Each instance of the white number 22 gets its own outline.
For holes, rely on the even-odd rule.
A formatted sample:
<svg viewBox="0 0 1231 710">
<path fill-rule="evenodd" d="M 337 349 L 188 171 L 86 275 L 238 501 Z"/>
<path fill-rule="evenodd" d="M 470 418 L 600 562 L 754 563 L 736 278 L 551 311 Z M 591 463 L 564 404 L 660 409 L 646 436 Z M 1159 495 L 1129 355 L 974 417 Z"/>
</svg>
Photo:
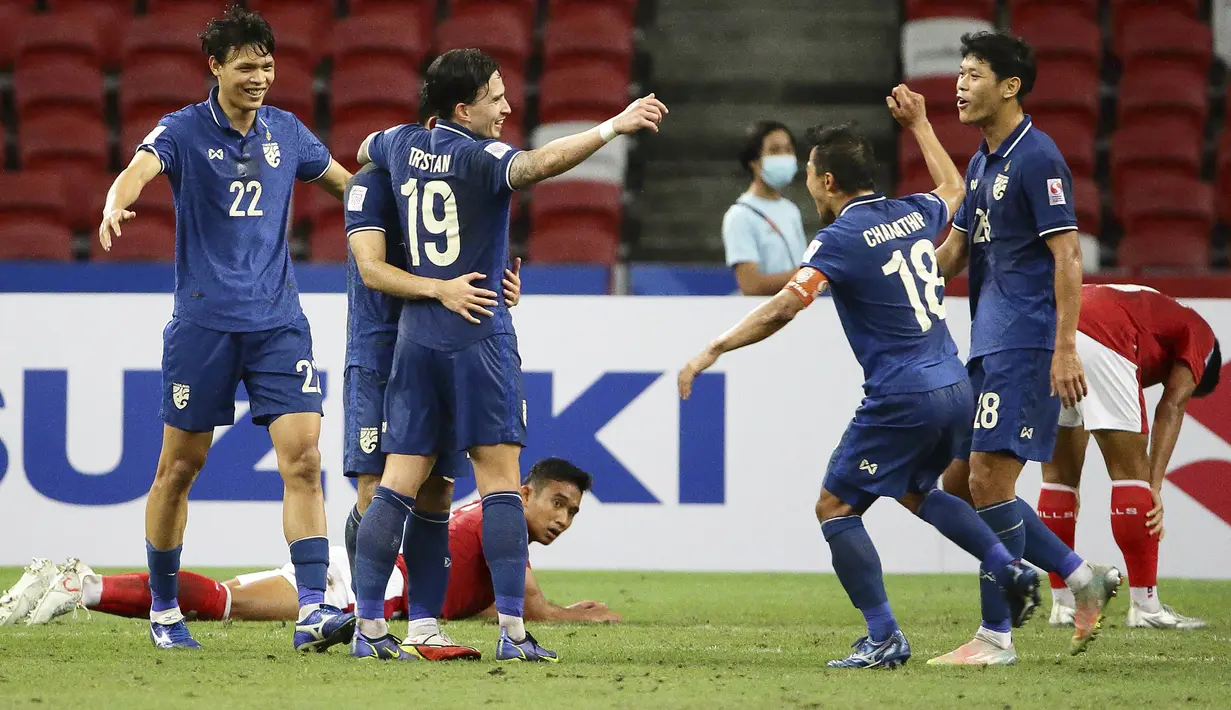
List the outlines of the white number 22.
<svg viewBox="0 0 1231 710">
<path fill-rule="evenodd" d="M 301 388 L 301 392 L 308 393 L 322 394 L 322 390 L 320 385 L 319 372 L 315 362 L 305 359 L 300 359 L 296 365 L 296 371 L 304 374 L 304 382 Z"/>
<path fill-rule="evenodd" d="M 456 199 L 450 186 L 445 181 L 435 180 L 424 183 L 422 193 L 422 220 L 424 228 L 432 235 L 446 235 L 445 248 L 442 252 L 436 243 L 428 243 L 422 248 L 428 259 L 436 266 L 448 266 L 454 263 L 460 255 L 460 230 Z M 408 251 L 412 266 L 419 266 L 421 260 L 418 227 L 419 200 L 418 179 L 412 178 L 401 186 L 400 193 L 408 198 L 407 221 Z M 437 196 L 443 201 L 443 217 L 437 217 L 435 204 Z"/>
<path fill-rule="evenodd" d="M 229 216 L 236 217 L 258 217 L 263 216 L 263 211 L 257 207 L 262 194 L 262 187 L 259 181 L 250 181 L 246 183 L 237 180 L 230 183 L 229 192 L 234 193 L 235 197 L 229 212 Z M 252 193 L 246 211 L 239 207 L 245 193 Z"/>
<path fill-rule="evenodd" d="M 940 293 L 946 281 L 939 272 L 934 246 L 930 240 L 922 239 L 914 243 L 910 251 L 910 265 L 906 261 L 901 250 L 895 250 L 888 262 L 882 266 L 883 275 L 890 276 L 896 273 L 900 278 L 908 299 L 913 308 L 916 319 L 923 332 L 927 332 L 932 326 L 932 321 L 925 309 L 916 284 L 916 275 L 924 284 L 927 303 L 927 310 L 939 320 L 946 319 L 946 309 L 941 299 Z"/>
</svg>

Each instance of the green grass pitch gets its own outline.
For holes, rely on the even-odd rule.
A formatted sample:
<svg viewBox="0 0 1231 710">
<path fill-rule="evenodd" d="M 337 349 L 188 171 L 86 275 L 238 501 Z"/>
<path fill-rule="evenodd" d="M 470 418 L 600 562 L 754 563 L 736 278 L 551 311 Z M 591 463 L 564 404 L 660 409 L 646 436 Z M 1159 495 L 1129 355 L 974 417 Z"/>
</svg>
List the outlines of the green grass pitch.
<svg viewBox="0 0 1231 710">
<path fill-rule="evenodd" d="M 77 708 L 342 708 L 370 702 L 376 707 L 472 708 L 501 705 L 530 708 L 993 708 L 1149 708 L 1229 708 L 1231 702 L 1231 582 L 1163 581 L 1163 597 L 1183 612 L 1207 618 L 1212 627 L 1191 633 L 1124 629 L 1125 598 L 1114 599 L 1102 633 L 1086 655 L 1067 656 L 1068 630 L 1048 628 L 1044 613 L 1015 634 L 1019 666 L 987 669 L 926 667 L 925 661 L 968 640 L 978 620 L 977 582 L 973 575 L 888 576 L 889 595 L 915 654 L 909 665 L 897 671 L 841 672 L 824 669 L 825 660 L 844 655 L 863 625 L 833 575 L 539 572 L 545 590 L 554 600 L 599 599 L 607 602 L 626 619 L 616 626 L 532 625 L 541 642 L 561 653 L 561 664 L 427 663 L 399 664 L 352 661 L 341 646 L 325 654 L 302 655 L 290 649 L 290 629 L 280 623 L 195 623 L 194 634 L 206 647 L 202 652 L 156 652 L 149 643 L 144 622 L 82 613 L 40 628 L 0 627 L 0 708 L 66 706 Z M 495 627 L 483 622 L 457 622 L 446 625 L 453 638 L 492 653 Z M 21 570 L 0 567 L 0 590 L 16 582 Z M 238 570 L 200 570 L 223 580 Z"/>
</svg>

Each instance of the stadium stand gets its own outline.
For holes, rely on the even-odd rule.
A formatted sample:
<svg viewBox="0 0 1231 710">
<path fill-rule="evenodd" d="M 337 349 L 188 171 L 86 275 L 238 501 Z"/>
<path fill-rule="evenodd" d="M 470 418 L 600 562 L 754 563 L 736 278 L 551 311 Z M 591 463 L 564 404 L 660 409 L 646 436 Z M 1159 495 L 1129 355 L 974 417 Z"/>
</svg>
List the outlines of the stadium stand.
<svg viewBox="0 0 1231 710">
<path fill-rule="evenodd" d="M 70 258 L 71 233 L 65 215 L 66 203 L 62 178 L 55 172 L 24 171 L 20 173 L 0 173 L 0 259 L 51 260 L 66 260 Z"/>
</svg>

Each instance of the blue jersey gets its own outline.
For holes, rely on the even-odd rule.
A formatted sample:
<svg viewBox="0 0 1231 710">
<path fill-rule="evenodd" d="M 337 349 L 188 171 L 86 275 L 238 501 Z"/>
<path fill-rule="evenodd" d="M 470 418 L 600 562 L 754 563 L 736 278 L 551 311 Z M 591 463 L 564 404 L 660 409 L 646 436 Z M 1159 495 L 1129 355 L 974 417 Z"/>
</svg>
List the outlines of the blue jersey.
<svg viewBox="0 0 1231 710">
<path fill-rule="evenodd" d="M 371 161 L 391 174 L 401 220 L 406 227 L 406 253 L 411 274 L 446 280 L 477 271 L 486 277 L 473 283 L 496 293 L 499 305 L 490 308 L 494 317 L 482 318 L 480 324 L 470 323 L 435 300 L 410 300 L 403 307 L 399 335 L 430 349 L 456 351 L 494 335 L 515 333 L 500 281 L 509 263 L 508 223 L 512 190 L 508 174 L 517 149 L 496 140 L 482 138 L 451 122 L 439 119 L 431 130 L 415 124 L 397 126 L 375 135 L 368 148 Z"/>
<path fill-rule="evenodd" d="M 328 149 L 292 114 L 270 106 L 261 107 L 247 136 L 232 128 L 218 103 L 216 87 L 207 100 L 164 116 L 137 149 L 156 154 L 172 188 L 176 213 L 175 316 L 205 328 L 227 332 L 245 332 L 273 329 L 294 321 L 301 312 L 286 236 L 290 201 L 295 178 L 310 182 L 323 176 L 331 164 Z"/>
<path fill-rule="evenodd" d="M 1054 349 L 1056 324 L 1054 281 L 1055 262 L 1045 238 L 1077 229 L 1070 171 L 1052 139 L 1033 125 L 1028 115 L 995 152 L 989 152 L 985 141 L 970 161 L 966 176 L 969 191 L 953 220 L 953 228 L 967 233 L 970 244 L 969 274 L 972 327 L 970 356 L 974 358 L 1010 349 Z"/>
<path fill-rule="evenodd" d="M 864 370 L 866 395 L 871 396 L 927 392 L 965 380 L 967 375 L 945 323 L 944 278 L 940 275 L 932 241 L 948 220 L 948 207 L 937 196 L 928 193 L 890 199 L 876 193 L 850 200 L 833 223 L 820 231 L 805 253 L 802 266 L 817 268 L 829 281 L 836 309 L 853 352 Z"/>
<path fill-rule="evenodd" d="M 348 319 L 346 366 L 359 366 L 373 369 L 387 377 L 391 368 L 398 323 L 403 300 L 368 288 L 361 279 L 353 254 L 348 254 L 347 273 Z M 395 268 L 406 269 L 405 254 L 397 207 L 388 172 L 371 164 L 360 169 L 348 183 L 345 204 L 345 218 L 346 238 L 357 231 L 374 230 L 385 233 L 386 261 Z"/>
</svg>

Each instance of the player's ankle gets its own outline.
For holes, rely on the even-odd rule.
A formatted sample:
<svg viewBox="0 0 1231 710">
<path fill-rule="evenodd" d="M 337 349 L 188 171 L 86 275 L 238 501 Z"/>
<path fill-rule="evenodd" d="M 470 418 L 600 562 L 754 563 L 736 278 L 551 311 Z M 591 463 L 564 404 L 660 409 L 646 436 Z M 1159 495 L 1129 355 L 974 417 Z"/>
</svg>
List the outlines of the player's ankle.
<svg viewBox="0 0 1231 710">
<path fill-rule="evenodd" d="M 388 625 L 386 620 L 382 619 L 359 619 L 358 624 L 359 631 L 367 638 L 374 639 L 382 637 L 388 634 Z"/>
<path fill-rule="evenodd" d="M 428 617 L 409 621 L 407 638 L 423 638 L 431 635 L 440 633 L 439 625 L 437 619 L 433 617 Z"/>
<path fill-rule="evenodd" d="M 1093 570 L 1088 563 L 1083 563 L 1073 572 L 1065 578 L 1066 586 L 1071 590 L 1077 590 L 1089 584 L 1093 581 Z"/>
<path fill-rule="evenodd" d="M 521 617 L 502 614 L 498 614 L 500 628 L 506 632 L 510 639 L 516 643 L 520 643 L 525 640 L 526 634 L 524 627 L 524 622 Z"/>
<path fill-rule="evenodd" d="M 1132 605 L 1142 611 L 1148 613 L 1156 613 L 1161 611 L 1161 602 L 1158 596 L 1156 587 L 1130 587 L 1130 600 Z"/>
</svg>

